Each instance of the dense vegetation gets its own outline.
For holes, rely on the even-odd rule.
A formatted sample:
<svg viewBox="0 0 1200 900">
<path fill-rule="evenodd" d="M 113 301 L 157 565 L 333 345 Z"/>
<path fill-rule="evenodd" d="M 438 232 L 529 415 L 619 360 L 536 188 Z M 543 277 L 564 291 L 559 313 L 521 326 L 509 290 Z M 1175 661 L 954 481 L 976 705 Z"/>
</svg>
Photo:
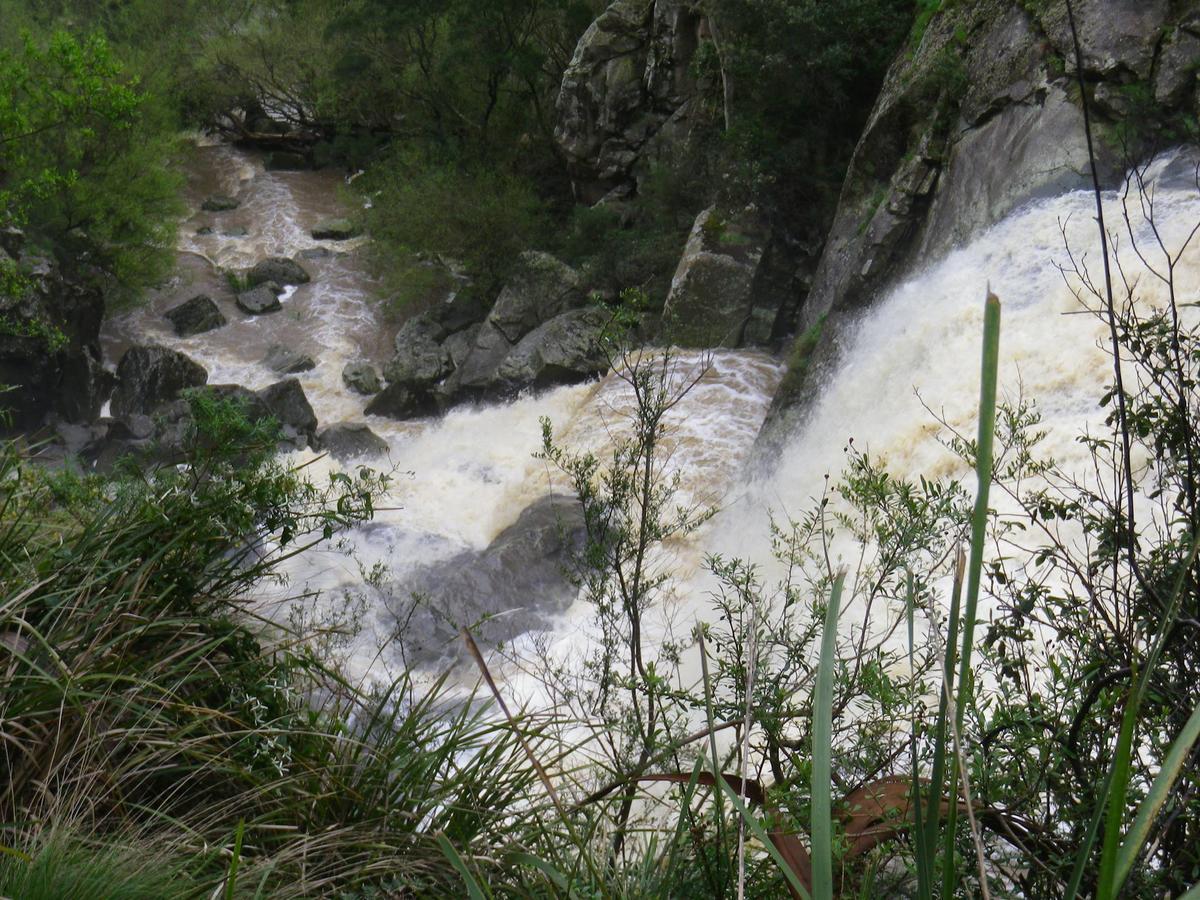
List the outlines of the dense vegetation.
<svg viewBox="0 0 1200 900">
<path fill-rule="evenodd" d="M 775 548 L 787 577 L 767 585 L 754 561 L 712 557 L 712 622 L 686 641 L 654 643 L 643 632 L 672 581 L 658 551 L 701 525 L 711 510 L 684 508 L 668 471 L 670 410 L 699 378 L 662 357 L 622 356 L 619 370 L 638 403 L 605 457 L 570 452 L 547 421 L 540 456 L 575 488 L 587 534 L 573 572 L 593 611 L 598 642 L 573 666 L 538 660 L 554 710 L 510 711 L 468 632 L 465 642 L 489 689 L 470 696 L 417 672 L 383 688 L 350 683 L 337 655 L 355 626 L 352 608 L 282 624 L 259 621 L 258 602 L 280 595 L 283 562 L 369 518 L 387 479 L 365 468 L 318 483 L 276 459 L 277 427 L 203 391 L 191 395 L 191 454 L 180 463 L 92 476 L 38 469 L 21 440 L 0 443 L 0 894 L 13 897 L 470 896 L 967 896 L 1180 896 L 1200 878 L 1200 693 L 1194 631 L 1200 621 L 1200 441 L 1196 429 L 1200 334 L 1174 278 L 1182 247 L 1141 248 L 1168 300 L 1146 306 L 1135 281 L 1095 283 L 1074 272 L 1081 299 L 1110 329 L 1114 384 L 1099 401 L 1110 417 L 1084 440 L 1095 466 L 1085 479 L 1042 456 L 1037 405 L 996 403 L 999 302 L 988 300 L 978 435 L 944 435 L 978 480 L 974 498 L 956 481 L 900 481 L 858 452 L 812 508 L 775 523 Z M 314 162 L 363 169 L 376 259 L 405 306 L 451 269 L 463 268 L 487 303 L 519 250 L 542 245 L 581 265 L 614 291 L 660 287 L 695 211 L 715 199 L 762 204 L 799 238 L 822 228 L 871 95 L 896 47 L 928 20 L 931 2 L 712 0 L 712 45 L 697 59 L 714 127 L 675 161 L 649 173 L 625 210 L 575 206 L 551 133 L 554 92 L 575 43 L 599 6 L 570 0 L 179 2 L 0 2 L 0 201 L 5 221 L 64 262 L 81 262 L 112 290 L 136 291 L 165 272 L 177 184 L 168 165 L 180 128 L 209 126 L 264 145 L 289 128 Z M 853 574 L 830 564 L 834 542 L 862 553 Z M 6 267 L 3 293 L 19 295 L 22 273 Z"/>
<path fill-rule="evenodd" d="M 54 159 L 58 171 L 76 171 L 95 202 L 119 206 L 120 220 L 104 225 L 87 215 L 91 245 L 113 249 L 159 244 L 171 213 L 164 205 L 164 142 L 176 127 L 217 127 L 233 138 L 259 140 L 290 130 L 314 163 L 367 169 L 357 186 L 370 196 L 374 257 L 400 309 L 428 291 L 430 257 L 467 269 L 484 303 L 493 299 L 517 249 L 548 249 L 589 270 L 596 285 L 614 292 L 638 286 L 660 301 L 694 214 L 715 200 L 766 207 L 795 239 L 817 243 L 830 217 L 850 153 L 890 58 L 909 32 L 914 12 L 912 0 L 846 0 L 794 3 L 717 0 L 697 5 L 717 26 L 692 61 L 708 123 L 692 132 L 685 148 L 643 179 L 643 189 L 623 211 L 575 207 L 564 161 L 553 137 L 556 94 L 579 37 L 603 6 L 598 0 L 510 0 L 482 5 L 443 0 L 398 4 L 376 0 L 286 0 L 161 3 L 142 0 L 105 4 L 6 0 L 0 4 L 7 42 L 17 46 L 24 26 L 36 41 L 66 27 L 98 59 L 80 61 L 102 84 L 135 92 L 136 108 L 104 110 L 108 125 L 124 142 L 89 131 L 112 155 L 90 178 L 71 158 Z M 79 230 L 79 215 L 46 210 L 59 231 Z M 137 171 L 136 196 L 116 192 L 113 180 Z"/>
<path fill-rule="evenodd" d="M 785 579 L 766 584 L 753 561 L 713 557 L 712 621 L 687 641 L 656 643 L 643 633 L 671 580 L 658 549 L 705 520 L 707 509 L 678 509 L 677 482 L 664 475 L 671 444 L 667 414 L 701 374 L 659 357 L 625 356 L 621 371 L 640 402 L 605 457 L 565 450 L 547 421 L 542 456 L 573 482 L 587 531 L 576 564 L 580 587 L 594 608 L 598 641 L 581 660 L 539 660 L 554 710 L 513 713 L 414 672 L 369 691 L 339 675 L 337 649 L 355 628 L 351 608 L 266 628 L 252 610 L 274 594 L 281 562 L 369 517 L 386 479 L 366 469 L 316 485 L 276 460 L 273 422 L 250 423 L 234 401 L 192 394 L 193 451 L 183 464 L 85 477 L 30 466 L 19 443 L 0 444 L 0 633 L 4 847 L 0 886 L 10 896 L 142 897 L 443 895 L 467 889 L 472 896 L 776 896 L 788 887 L 800 896 L 1066 896 L 1178 896 L 1195 881 L 1195 755 L 1200 715 L 1191 631 L 1198 609 L 1195 395 L 1200 336 L 1172 300 L 1156 308 L 1125 302 L 1115 324 L 1125 394 L 1107 393 L 1109 433 L 1087 438 L 1100 479 L 1082 481 L 1041 454 L 1036 406 L 995 402 L 1001 304 L 989 299 L 978 436 L 945 435 L 980 480 L 975 501 L 956 481 L 899 481 L 860 452 L 814 508 L 775 527 Z M 832 544 L 863 553 L 853 573 L 831 566 Z M 493 697 L 504 701 L 481 653 L 467 640 Z M 1104 286 L 1089 298 L 1097 316 L 1109 308 Z M 984 597 L 996 608 L 989 623 L 978 616 Z"/>
<path fill-rule="evenodd" d="M 109 292 L 131 294 L 163 277 L 171 264 L 180 177 L 166 166 L 173 152 L 173 141 L 159 107 L 115 57 L 103 35 L 76 37 L 59 30 L 42 42 L 26 32 L 13 46 L 0 47 L 0 205 L 4 210 L 3 226 L 25 228 L 38 246 L 59 259 L 101 276 Z"/>
</svg>

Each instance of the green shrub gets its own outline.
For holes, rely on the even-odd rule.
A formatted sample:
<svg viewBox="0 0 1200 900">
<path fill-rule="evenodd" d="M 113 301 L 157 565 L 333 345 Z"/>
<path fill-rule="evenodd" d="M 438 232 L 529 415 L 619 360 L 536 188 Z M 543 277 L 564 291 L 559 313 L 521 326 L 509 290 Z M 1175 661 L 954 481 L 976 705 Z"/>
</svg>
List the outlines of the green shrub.
<svg viewBox="0 0 1200 900">
<path fill-rule="evenodd" d="M 5 223 L 25 228 L 67 262 L 108 275 L 110 290 L 127 296 L 163 278 L 173 260 L 174 218 L 180 211 L 178 192 L 182 179 L 166 167 L 174 148 L 161 113 L 113 55 L 107 42 L 97 34 L 83 40 L 59 31 L 43 44 L 26 35 L 19 50 L 0 50 L 0 197 Z"/>
<path fill-rule="evenodd" d="M 366 221 L 372 238 L 371 256 L 375 266 L 401 304 L 415 300 L 431 287 L 427 277 L 413 281 L 415 258 L 428 255 L 452 265 L 461 265 L 475 280 L 475 289 L 488 299 L 493 298 L 522 251 L 546 245 L 552 232 L 551 220 L 533 185 L 520 177 L 499 171 L 465 169 L 450 165 L 414 165 L 399 154 L 374 168 L 362 181 L 372 201 Z"/>
</svg>

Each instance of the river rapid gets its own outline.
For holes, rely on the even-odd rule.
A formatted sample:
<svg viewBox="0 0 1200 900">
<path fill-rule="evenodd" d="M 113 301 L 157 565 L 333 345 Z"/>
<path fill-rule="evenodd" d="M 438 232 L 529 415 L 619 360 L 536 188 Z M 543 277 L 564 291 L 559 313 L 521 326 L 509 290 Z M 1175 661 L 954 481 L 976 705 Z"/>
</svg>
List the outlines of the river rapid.
<svg viewBox="0 0 1200 900">
<path fill-rule="evenodd" d="M 455 408 L 440 418 L 400 422 L 363 415 L 365 400 L 342 385 L 341 369 L 350 360 L 385 364 L 396 328 L 382 314 L 380 290 L 360 257 L 360 243 L 313 241 L 308 232 L 319 220 L 345 213 L 349 199 L 336 172 L 266 172 L 257 156 L 224 145 L 199 142 L 189 166 L 188 200 L 194 210 L 211 193 L 226 193 L 241 200 L 236 211 L 194 214 L 182 223 L 178 274 L 144 306 L 111 319 L 103 339 L 110 365 L 130 343 L 157 342 L 183 351 L 208 368 L 210 383 L 237 383 L 256 390 L 280 378 L 261 362 L 274 343 L 311 354 L 318 367 L 298 376 L 321 424 L 364 421 L 389 443 L 390 455 L 371 464 L 393 471 L 392 487 L 374 521 L 351 531 L 340 544 L 290 562 L 282 594 L 263 598 L 264 607 L 284 619 L 291 597 L 312 615 L 355 602 L 361 614 L 361 631 L 343 652 L 361 677 L 384 678 L 405 664 L 396 603 L 419 585 L 438 606 L 437 564 L 468 568 L 535 504 L 563 486 L 534 454 L 540 448 L 543 415 L 570 448 L 604 451 L 627 416 L 631 400 L 626 384 L 614 376 L 496 404 Z M 1100 321 L 1081 312 L 1063 241 L 1082 252 L 1089 268 L 1098 264 L 1091 194 L 1073 193 L 1030 204 L 900 285 L 842 330 L 840 361 L 818 386 L 803 418 L 774 458 L 752 468 L 751 451 L 783 371 L 779 361 L 753 350 L 678 354 L 680 377 L 711 363 L 699 386 L 670 414 L 671 469 L 681 475 L 681 501 L 719 505 L 722 511 L 691 537 L 665 548 L 661 564 L 675 571 L 674 597 L 657 612 L 653 634 L 688 635 L 696 621 L 713 618 L 703 560 L 708 552 L 740 556 L 762 564 L 767 581 L 783 573 L 771 557 L 770 513 L 798 515 L 822 495 L 826 475 L 841 472 L 849 439 L 902 478 L 967 476 L 939 438 L 946 435 L 937 418 L 970 435 L 975 427 L 983 301 L 988 285 L 1002 299 L 1001 394 L 1036 398 L 1044 417 L 1045 449 L 1069 469 L 1085 467 L 1086 454 L 1076 437 L 1103 419 L 1096 402 L 1111 374 Z M 297 256 L 313 281 L 285 294 L 281 312 L 252 318 L 237 311 L 221 269 L 246 268 L 265 256 Z M 569 661 L 590 638 L 588 605 L 571 597 L 546 607 L 537 627 L 508 649 L 515 660 L 536 652 Z M 1180 244 L 1200 216 L 1200 198 L 1181 165 L 1159 165 L 1156 217 L 1169 245 Z M 186 340 L 175 337 L 162 312 L 201 291 L 214 297 L 230 324 Z M 537 585 L 526 580 L 517 594 L 491 598 L 489 613 L 538 604 Z M 1176 271 L 1185 292 L 1200 287 L 1200 248 L 1192 246 Z M 537 677 L 513 667 L 509 683 L 523 699 L 538 699 Z M 1161 286 L 1147 276 L 1141 283 L 1146 302 L 1163 302 Z M 1131 273 L 1139 268 L 1126 239 L 1117 251 Z M 324 479 L 337 465 L 323 457 L 309 470 Z M 1112 223 L 1120 223 L 1120 197 L 1106 196 Z M 546 575 L 546 590 L 562 592 L 561 579 Z M 293 453 L 296 462 L 311 462 L 317 453 Z M 833 550 L 852 559 L 856 549 L 848 545 Z M 492 588 L 504 581 L 493 578 L 472 583 Z"/>
</svg>

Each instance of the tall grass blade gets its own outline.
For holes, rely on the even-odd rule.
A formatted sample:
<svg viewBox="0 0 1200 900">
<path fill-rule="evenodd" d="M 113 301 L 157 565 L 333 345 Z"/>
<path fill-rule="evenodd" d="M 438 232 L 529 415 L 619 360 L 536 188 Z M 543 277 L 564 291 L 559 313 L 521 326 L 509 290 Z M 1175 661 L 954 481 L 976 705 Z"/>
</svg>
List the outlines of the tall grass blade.
<svg viewBox="0 0 1200 900">
<path fill-rule="evenodd" d="M 966 566 L 966 558 L 961 546 L 957 550 L 944 653 L 942 689 L 939 698 L 939 710 L 935 734 L 929 796 L 925 819 L 925 844 L 931 875 L 937 869 L 933 855 L 936 846 L 944 795 L 945 770 L 949 737 L 949 700 L 953 693 L 958 646 L 962 592 Z M 948 858 L 953 851 L 953 835 L 957 806 L 952 802 L 947 814 L 950 818 L 947 829 Z"/>
<path fill-rule="evenodd" d="M 973 643 L 981 581 L 983 555 L 987 532 L 989 494 L 993 471 L 993 452 L 997 394 L 1001 305 L 998 297 L 989 291 L 985 306 L 980 402 L 976 459 L 977 490 L 971 523 L 971 546 L 967 577 L 967 588 L 962 627 L 963 637 L 959 668 L 956 724 L 960 734 L 963 730 Z"/>
<path fill-rule="evenodd" d="M 235 894 L 244 834 L 245 823 L 244 819 L 239 821 L 235 834 L 234 846 L 226 880 L 224 895 L 226 900 L 232 900 Z"/>
<path fill-rule="evenodd" d="M 1146 840 L 1153 822 L 1165 803 L 1172 788 L 1181 773 L 1193 747 L 1200 736 L 1200 705 L 1196 706 L 1184 727 L 1172 744 L 1148 793 L 1141 804 L 1116 857 L 1113 891 L 1119 892 Z"/>
<path fill-rule="evenodd" d="M 475 878 L 458 852 L 444 834 L 440 833 L 436 837 L 437 843 L 442 852 L 462 878 L 464 882 L 471 900 L 486 900 L 487 896 Z"/>
<path fill-rule="evenodd" d="M 560 815 L 567 822 L 567 817 L 556 791 L 545 769 L 532 750 L 503 698 L 493 677 L 477 645 L 468 629 L 464 627 L 461 631 L 461 635 L 468 650 L 480 671 L 494 698 L 504 714 L 509 725 L 517 737 L 526 756 L 542 783 Z"/>
<path fill-rule="evenodd" d="M 665 867 L 666 872 L 672 872 L 679 849 L 683 842 L 685 826 L 687 822 L 691 817 L 691 802 L 703 772 L 705 761 L 703 754 L 698 754 L 692 772 L 680 798 L 680 814 L 677 821 L 673 840 L 671 841 Z M 722 817 L 719 802 L 719 792 L 713 790 L 712 795 L 717 801 L 716 816 L 719 829 Z M 724 846 L 723 842 L 719 842 L 718 846 Z"/>
<path fill-rule="evenodd" d="M 979 415 L 976 454 L 977 491 L 971 522 L 971 544 L 967 575 L 967 586 L 962 623 L 962 648 L 959 658 L 959 670 L 955 696 L 955 726 L 957 733 L 962 734 L 971 692 L 970 678 L 974 636 L 982 574 L 983 555 L 987 532 L 989 492 L 993 473 L 993 450 L 997 399 L 1001 306 L 999 298 L 989 290 L 985 303 Z M 951 803 L 947 817 L 946 855 L 943 861 L 943 897 L 953 896 L 957 879 L 954 857 L 954 838 L 957 804 L 957 769 L 951 769 Z"/>
<path fill-rule="evenodd" d="M 911 782 L 911 793 L 914 818 L 914 846 L 919 900 L 932 900 L 932 849 L 924 827 L 917 741 L 917 701 L 914 690 L 910 700 L 912 708 L 910 723 L 910 753 L 912 773 Z M 913 574 L 909 571 L 906 578 L 906 596 L 905 601 L 908 647 L 909 672 L 915 672 L 915 590 Z"/>
<path fill-rule="evenodd" d="M 1121 824 L 1124 816 L 1125 800 L 1131 772 L 1132 745 L 1138 705 L 1134 696 L 1130 696 L 1125 707 L 1113 770 L 1107 793 L 1107 814 L 1105 820 L 1105 833 L 1096 895 L 1099 900 L 1107 900 L 1115 896 L 1116 861 Z"/>
<path fill-rule="evenodd" d="M 1127 717 L 1132 712 L 1135 716 L 1151 675 L 1155 668 L 1172 625 L 1175 621 L 1184 586 L 1184 579 L 1200 552 L 1200 536 L 1196 537 L 1184 564 L 1180 569 L 1166 613 L 1162 618 L 1157 635 L 1127 705 Z M 1072 900 L 1076 897 L 1104 815 L 1105 805 L 1098 801 L 1084 841 L 1077 852 L 1075 865 L 1064 896 L 1066 900 Z M 1103 790 L 1098 793 L 1099 798 L 1111 797 L 1121 760 L 1120 743 L 1125 737 L 1125 721 L 1118 739 L 1118 752 L 1115 757 L 1113 766 L 1106 775 Z M 1122 789 L 1121 798 L 1125 797 Z"/>
<path fill-rule="evenodd" d="M 701 659 L 701 668 L 704 692 L 709 751 L 711 759 L 711 770 L 715 773 L 721 771 L 721 767 L 716 738 L 716 722 L 714 710 L 713 694 L 704 625 L 700 624 L 696 630 Z M 719 791 L 712 791 L 711 795 L 713 803 L 713 810 L 716 826 L 718 846 L 725 847 L 724 816 Z M 724 888 L 723 881 L 720 888 Z"/>
<path fill-rule="evenodd" d="M 541 872 L 552 885 L 569 897 L 573 896 L 568 879 L 564 874 L 545 860 L 531 854 L 523 852 L 513 853 L 510 858 L 513 863 L 534 868 Z"/>
<path fill-rule="evenodd" d="M 833 900 L 833 879 L 832 868 L 833 846 L 832 804 L 831 799 L 832 707 L 834 671 L 836 663 L 836 638 L 842 592 L 846 575 L 844 571 L 838 573 L 833 584 L 826 612 L 820 657 L 816 677 L 812 734 L 811 803 L 811 838 L 813 873 L 813 895 L 816 900 Z"/>
<path fill-rule="evenodd" d="M 715 773 L 714 778 L 756 838 L 766 849 L 787 880 L 793 892 L 804 900 L 814 900 L 796 870 L 787 862 L 761 825 L 742 802 L 737 790 L 720 773 Z"/>
</svg>

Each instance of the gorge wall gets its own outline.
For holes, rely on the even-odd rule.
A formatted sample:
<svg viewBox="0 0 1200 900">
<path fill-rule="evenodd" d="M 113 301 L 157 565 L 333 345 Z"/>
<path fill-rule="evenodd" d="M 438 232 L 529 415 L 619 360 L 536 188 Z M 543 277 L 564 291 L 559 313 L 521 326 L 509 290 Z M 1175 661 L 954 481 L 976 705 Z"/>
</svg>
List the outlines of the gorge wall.
<svg viewBox="0 0 1200 900">
<path fill-rule="evenodd" d="M 793 368 L 827 372 L 841 342 L 839 323 L 868 307 L 899 280 L 934 262 L 1028 202 L 1091 186 L 1083 113 L 1066 4 L 1060 0 L 977 0 L 969 3 L 946 3 L 894 62 L 849 167 L 836 214 L 800 318 L 800 328 L 815 330 L 795 345 Z M 1080 0 L 1074 4 L 1100 174 L 1104 187 L 1116 187 L 1128 167 L 1158 150 L 1196 139 L 1196 73 L 1200 63 L 1200 4 L 1149 0 Z M 808 397 L 810 381 L 794 371 L 781 388 L 764 434 L 770 444 L 793 427 Z M 814 358 L 812 334 L 828 315 L 823 338 Z"/>
</svg>

